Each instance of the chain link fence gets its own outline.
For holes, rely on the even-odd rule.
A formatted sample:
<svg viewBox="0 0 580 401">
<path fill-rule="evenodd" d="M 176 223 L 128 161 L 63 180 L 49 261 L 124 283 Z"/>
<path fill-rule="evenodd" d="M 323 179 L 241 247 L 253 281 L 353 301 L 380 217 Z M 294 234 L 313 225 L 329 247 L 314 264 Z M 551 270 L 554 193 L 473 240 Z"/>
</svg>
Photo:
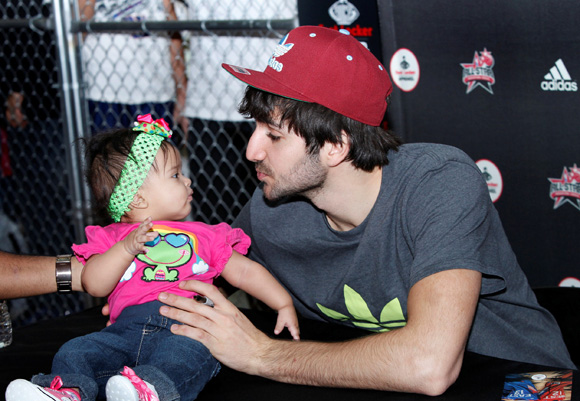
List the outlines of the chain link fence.
<svg viewBox="0 0 580 401">
<path fill-rule="evenodd" d="M 243 155 L 254 124 L 240 117 L 236 109 L 245 87 L 220 68 L 223 62 L 262 70 L 280 37 L 297 24 L 297 0 L 136 0 L 132 1 L 88 0 L 69 1 L 14 0 L 0 2 L 0 58 L 3 62 L 0 74 L 1 99 L 4 109 L 0 117 L 0 228 L 4 250 L 24 253 L 50 255 L 70 252 L 70 244 L 84 241 L 84 226 L 96 223 L 90 209 L 90 197 L 83 178 L 81 153 L 75 141 L 110 128 L 130 126 L 137 115 L 150 113 L 169 122 L 174 132 L 173 141 L 180 150 L 185 173 L 191 177 L 194 197 L 191 219 L 213 224 L 224 221 L 230 223 L 249 199 L 257 183 L 251 166 Z M 60 295 L 53 294 L 10 301 L 14 324 L 19 325 L 81 310 L 93 304 L 94 300 L 84 294 Z"/>
</svg>

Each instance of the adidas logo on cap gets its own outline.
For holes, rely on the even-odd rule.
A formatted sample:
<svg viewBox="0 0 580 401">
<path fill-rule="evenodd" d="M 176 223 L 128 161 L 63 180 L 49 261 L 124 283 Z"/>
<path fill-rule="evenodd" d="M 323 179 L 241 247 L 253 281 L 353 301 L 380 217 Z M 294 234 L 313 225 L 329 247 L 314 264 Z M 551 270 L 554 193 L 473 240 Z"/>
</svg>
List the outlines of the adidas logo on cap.
<svg viewBox="0 0 580 401">
<path fill-rule="evenodd" d="M 541 86 L 542 90 L 547 91 L 565 91 L 567 92 L 574 91 L 574 92 L 578 90 L 577 82 L 573 81 L 569 73 L 562 60 L 563 59 L 558 59 L 555 63 L 554 67 L 551 68 L 549 73 L 544 76 L 544 81 L 541 82 Z"/>
</svg>

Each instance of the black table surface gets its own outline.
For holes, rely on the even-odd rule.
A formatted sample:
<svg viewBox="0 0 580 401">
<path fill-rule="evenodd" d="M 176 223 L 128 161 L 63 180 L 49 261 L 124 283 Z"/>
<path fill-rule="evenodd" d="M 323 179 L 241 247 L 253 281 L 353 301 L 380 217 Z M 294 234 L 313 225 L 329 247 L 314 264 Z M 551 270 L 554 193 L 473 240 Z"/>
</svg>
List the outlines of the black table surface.
<svg viewBox="0 0 580 401">
<path fill-rule="evenodd" d="M 317 387 L 286 384 L 234 371 L 224 366 L 218 376 L 209 382 L 198 398 L 201 401 L 208 400 L 225 401 L 256 400 L 299 401 L 331 399 L 335 401 L 360 399 L 369 400 L 418 400 L 425 399 L 473 401 L 501 400 L 502 392 L 506 374 L 559 370 L 550 367 L 521 363 L 483 356 L 471 353 L 466 353 L 461 373 L 457 381 L 442 396 L 432 397 L 410 394 L 378 391 Z M 32 325 L 15 329 L 12 345 L 0 350 L 0 397 L 4 396 L 6 386 L 13 380 L 19 378 L 29 379 L 33 374 L 50 371 L 52 358 L 62 344 L 68 340 L 101 329 L 107 320 L 100 312 L 100 308 L 93 308 L 74 315 L 40 322 Z M 335 341 L 339 341 L 357 337 L 368 333 L 359 330 L 307 320 L 301 320 L 301 337 L 305 339 Z M 276 316 L 270 313 L 247 310 L 244 311 L 257 327 L 267 332 L 272 332 Z M 574 371 L 572 400 L 580 401 L 580 389 L 578 371 Z"/>
</svg>

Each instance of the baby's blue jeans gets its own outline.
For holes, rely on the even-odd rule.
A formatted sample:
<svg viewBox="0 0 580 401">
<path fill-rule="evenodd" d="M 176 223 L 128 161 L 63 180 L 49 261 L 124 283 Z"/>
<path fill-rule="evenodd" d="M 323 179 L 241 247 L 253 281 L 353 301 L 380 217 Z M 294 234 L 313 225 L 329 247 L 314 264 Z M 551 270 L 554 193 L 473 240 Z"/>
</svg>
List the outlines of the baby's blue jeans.
<svg viewBox="0 0 580 401">
<path fill-rule="evenodd" d="M 60 376 L 64 387 L 80 389 L 82 401 L 91 401 L 100 398 L 105 399 L 105 386 L 109 378 L 122 372 L 124 366 L 130 366 L 142 380 L 154 385 L 161 401 L 186 400 L 194 400 L 207 382 L 219 372 L 220 364 L 203 344 L 189 338 L 172 334 L 170 330 L 171 325 L 177 322 L 160 315 L 158 311 L 162 303 L 156 301 L 129 307 L 123 311 L 114 324 L 98 332 L 70 340 L 62 346 L 54 358 L 50 375 L 41 374 L 33 377 L 32 382 L 43 387 L 49 387 L 55 376 Z"/>
</svg>

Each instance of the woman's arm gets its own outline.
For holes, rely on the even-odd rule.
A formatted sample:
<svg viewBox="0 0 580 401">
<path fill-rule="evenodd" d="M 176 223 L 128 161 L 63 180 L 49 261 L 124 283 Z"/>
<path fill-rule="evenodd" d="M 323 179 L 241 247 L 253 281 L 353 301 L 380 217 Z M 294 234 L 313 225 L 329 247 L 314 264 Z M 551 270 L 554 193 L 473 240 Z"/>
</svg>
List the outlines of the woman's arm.
<svg viewBox="0 0 580 401">
<path fill-rule="evenodd" d="M 104 253 L 91 256 L 85 265 L 82 274 L 82 283 L 87 292 L 96 297 L 104 297 L 109 295 L 113 290 L 137 254 L 146 252 L 145 243 L 152 240 L 157 237 L 158 232 L 149 232 L 153 225 L 150 218 L 148 218 L 122 240 L 117 243 Z"/>
<path fill-rule="evenodd" d="M 57 289 L 55 275 L 55 257 L 51 256 L 33 256 L 12 254 L 0 251 L 0 276 L 3 278 L 0 281 L 0 299 L 8 299 L 46 294 L 56 292 Z M 84 291 L 81 282 L 81 273 L 83 268 L 82 264 L 73 257 L 71 261 L 72 277 L 72 287 L 73 291 Z"/>
</svg>

